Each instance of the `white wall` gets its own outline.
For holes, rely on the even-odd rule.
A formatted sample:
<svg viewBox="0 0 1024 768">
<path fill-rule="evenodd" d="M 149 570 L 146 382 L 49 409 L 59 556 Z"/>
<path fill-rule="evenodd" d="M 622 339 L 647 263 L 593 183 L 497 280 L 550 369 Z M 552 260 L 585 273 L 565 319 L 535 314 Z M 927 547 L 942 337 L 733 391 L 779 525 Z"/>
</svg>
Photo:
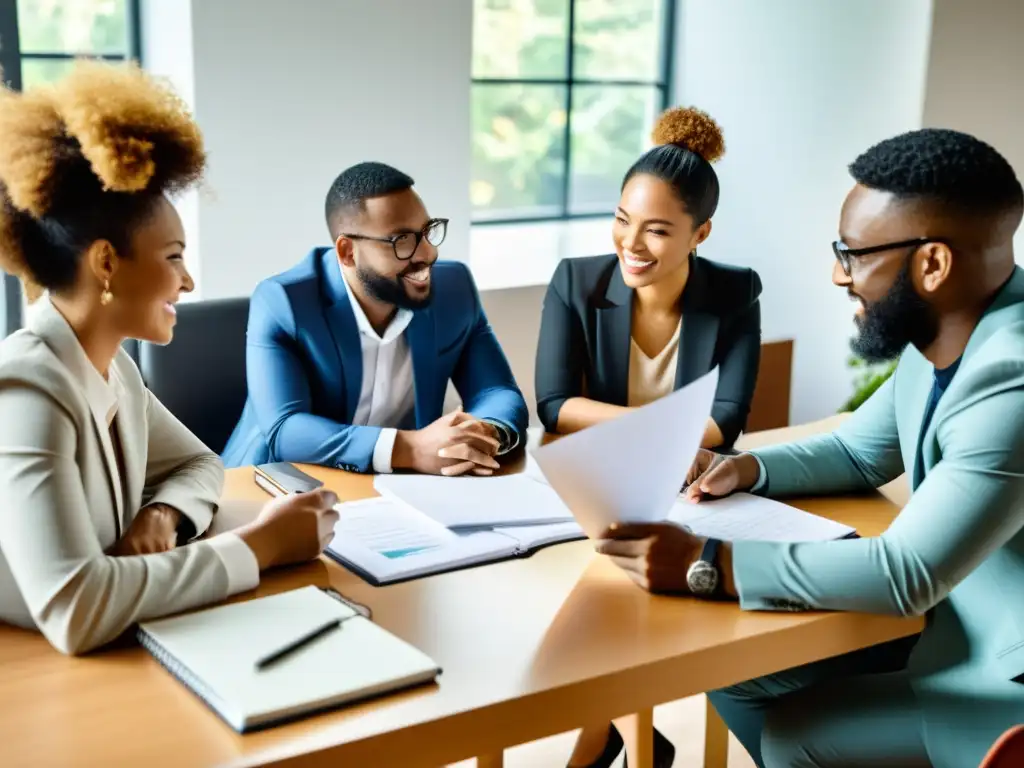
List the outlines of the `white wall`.
<svg viewBox="0 0 1024 768">
<path fill-rule="evenodd" d="M 852 183 L 845 168 L 858 154 L 880 139 L 920 126 L 931 17 L 931 0 L 772 0 L 681 0 L 677 38 L 676 103 L 699 105 L 722 124 L 728 151 L 718 167 L 723 193 L 713 232 L 702 253 L 712 258 L 756 268 L 766 287 L 761 301 L 765 339 L 795 338 L 792 420 L 798 423 L 823 416 L 840 406 L 851 391 L 851 375 L 846 368 L 852 313 L 846 294 L 829 283 L 833 260 L 830 243 L 835 238 L 841 202 Z"/>
<path fill-rule="evenodd" d="M 1006 157 L 1020 177 L 1024 178 L 1024 87 L 1024 50 L 1019 37 L 1024 29 L 1024 4 L 1018 0 L 935 0 L 931 49 L 924 109 L 924 125 L 949 128 L 968 132 L 990 143 Z M 1024 264 L 1024 227 L 1015 238 L 1017 260 Z"/>
<path fill-rule="evenodd" d="M 199 198 L 199 278 L 204 298 L 248 294 L 260 279 L 293 265 L 312 247 L 328 243 L 322 203 L 331 181 L 345 167 L 366 159 L 390 163 L 412 175 L 432 214 L 452 219 L 444 255 L 466 260 L 469 235 L 469 74 L 471 51 L 471 0 L 332 0 L 192 0 L 195 112 L 206 139 L 210 160 L 207 188 Z M 157 4 L 175 0 L 149 0 Z"/>
<path fill-rule="evenodd" d="M 195 68 L 194 64 L 192 0 L 146 0 L 140 20 L 142 47 L 142 60 L 147 70 L 167 79 L 179 95 L 194 112 L 195 106 Z M 178 197 L 175 204 L 182 219 L 186 235 L 185 263 L 196 283 L 195 292 L 187 299 L 201 296 L 203 289 L 200 264 L 199 209 L 199 191 L 192 190 Z"/>
<path fill-rule="evenodd" d="M 202 298 L 248 294 L 261 278 L 290 266 L 311 247 L 326 241 L 321 202 L 331 180 L 344 166 L 376 158 L 411 172 L 432 213 L 453 219 L 443 256 L 505 265 L 481 276 L 485 308 L 532 408 L 535 347 L 543 287 L 492 290 L 524 270 L 547 275 L 560 254 L 538 260 L 535 252 L 568 237 L 548 232 L 508 239 L 496 228 L 490 238 L 474 236 L 475 250 L 469 253 L 469 118 L 472 0 L 344 0 L 246 0 L 146 0 L 147 65 L 192 82 L 187 87 L 210 152 L 210 173 L 189 232 Z M 851 312 L 843 293 L 828 285 L 839 206 L 849 183 L 844 167 L 873 141 L 920 125 L 931 12 L 931 0 L 679 0 L 675 100 L 707 108 L 724 126 L 729 152 L 720 167 L 724 196 L 706 256 L 757 267 L 765 282 L 764 329 L 766 338 L 797 339 L 792 419 L 802 421 L 827 415 L 848 396 L 852 384 L 845 366 Z M 607 250 L 596 224 L 567 238 L 592 252 Z M 179 15 L 188 6 L 193 39 L 186 45 L 174 40 L 189 21 Z M 192 56 L 191 69 L 175 63 L 174 56 Z"/>
</svg>

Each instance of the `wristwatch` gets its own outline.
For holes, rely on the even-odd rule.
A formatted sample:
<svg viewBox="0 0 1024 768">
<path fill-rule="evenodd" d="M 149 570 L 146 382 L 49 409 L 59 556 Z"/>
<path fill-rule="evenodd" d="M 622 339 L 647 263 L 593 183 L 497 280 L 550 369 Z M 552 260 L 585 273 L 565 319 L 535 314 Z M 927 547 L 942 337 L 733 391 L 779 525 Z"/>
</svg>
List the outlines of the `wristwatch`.
<svg viewBox="0 0 1024 768">
<path fill-rule="evenodd" d="M 508 453 L 517 446 L 518 442 L 517 435 L 499 421 L 485 418 L 481 420 L 493 426 L 498 434 L 499 440 L 499 447 L 496 455 L 501 456 Z"/>
<path fill-rule="evenodd" d="M 717 555 L 720 542 L 710 537 L 706 541 L 699 557 L 695 562 L 691 564 L 687 572 L 687 586 L 691 593 L 699 597 L 710 597 L 716 594 L 721 580 L 719 568 L 717 561 Z"/>
</svg>

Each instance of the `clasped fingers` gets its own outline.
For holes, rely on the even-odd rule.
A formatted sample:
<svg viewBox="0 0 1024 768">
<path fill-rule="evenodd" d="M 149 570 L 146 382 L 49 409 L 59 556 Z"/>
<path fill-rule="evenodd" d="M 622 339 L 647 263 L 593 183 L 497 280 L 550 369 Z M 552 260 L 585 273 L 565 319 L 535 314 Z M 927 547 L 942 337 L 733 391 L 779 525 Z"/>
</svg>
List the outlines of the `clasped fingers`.
<svg viewBox="0 0 1024 768">
<path fill-rule="evenodd" d="M 470 439 L 452 443 L 441 448 L 438 452 L 438 457 L 455 460 L 459 462 L 468 462 L 493 471 L 499 469 L 500 465 L 493 457 L 493 450 L 488 450 L 492 445 L 484 436 L 464 432 L 464 436 Z M 451 467 L 445 467 L 442 471 L 455 468 L 456 464 Z M 493 445 L 494 450 L 497 445 Z"/>
</svg>

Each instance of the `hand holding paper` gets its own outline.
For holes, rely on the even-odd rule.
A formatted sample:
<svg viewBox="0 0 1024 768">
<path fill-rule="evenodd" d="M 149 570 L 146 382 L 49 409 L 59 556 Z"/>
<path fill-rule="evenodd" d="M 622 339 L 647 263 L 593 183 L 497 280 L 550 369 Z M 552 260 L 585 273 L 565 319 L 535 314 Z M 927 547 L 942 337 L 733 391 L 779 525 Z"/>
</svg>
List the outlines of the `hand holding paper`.
<svg viewBox="0 0 1024 768">
<path fill-rule="evenodd" d="M 726 497 L 734 493 L 750 491 L 759 481 L 760 469 L 757 459 L 749 454 L 727 457 L 702 449 L 699 451 L 687 478 L 686 498 L 694 502 L 706 499 Z"/>
<path fill-rule="evenodd" d="M 596 542 L 597 551 L 611 558 L 639 587 L 654 593 L 673 594 L 686 594 L 689 590 L 687 575 L 687 566 L 698 558 L 703 542 L 688 529 L 670 522 L 655 523 L 624 523 L 608 529 L 606 539 Z"/>
</svg>

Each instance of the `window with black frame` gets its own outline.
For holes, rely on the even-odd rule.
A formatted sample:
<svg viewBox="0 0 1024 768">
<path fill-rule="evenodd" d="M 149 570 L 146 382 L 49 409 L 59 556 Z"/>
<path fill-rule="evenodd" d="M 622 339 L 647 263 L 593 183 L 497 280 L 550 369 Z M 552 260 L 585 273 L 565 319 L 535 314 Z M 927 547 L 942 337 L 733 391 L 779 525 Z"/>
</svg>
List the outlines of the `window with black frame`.
<svg viewBox="0 0 1024 768">
<path fill-rule="evenodd" d="M 60 78 L 72 65 L 76 58 L 99 58 L 116 61 L 138 58 L 140 49 L 139 28 L 139 0 L 0 0 L 0 59 L 6 83 L 14 89 L 23 90 Z M 21 327 L 22 299 L 18 280 L 2 274 L 3 289 L 0 293 L 0 338 Z"/>
<path fill-rule="evenodd" d="M 474 223 L 551 220 L 610 214 L 616 203 L 623 174 L 648 145 L 648 132 L 668 99 L 674 0 L 474 0 L 472 115 L 472 173 L 470 190 Z"/>
<path fill-rule="evenodd" d="M 77 57 L 93 57 L 114 60 L 137 58 L 139 45 L 137 17 L 138 0 L 17 0 L 17 22 L 22 88 L 27 88 L 62 77 Z"/>
</svg>

